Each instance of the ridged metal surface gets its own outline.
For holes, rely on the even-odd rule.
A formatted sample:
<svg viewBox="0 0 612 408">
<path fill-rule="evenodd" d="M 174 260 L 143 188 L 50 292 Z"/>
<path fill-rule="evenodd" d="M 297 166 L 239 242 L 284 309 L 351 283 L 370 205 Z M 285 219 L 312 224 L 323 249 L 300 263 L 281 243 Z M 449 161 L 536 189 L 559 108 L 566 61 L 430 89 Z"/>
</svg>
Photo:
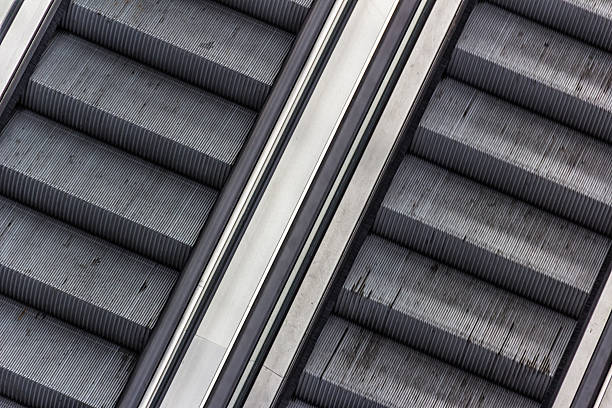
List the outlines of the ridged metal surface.
<svg viewBox="0 0 612 408">
<path fill-rule="evenodd" d="M 562 361 L 574 330 L 612 243 L 612 142 L 612 54 L 574 39 L 578 38 L 610 50 L 612 3 L 598 0 L 491 0 L 506 9 L 482 2 L 475 6 L 460 37 L 444 79 L 436 87 L 411 142 L 409 155 L 404 158 L 384 198 L 374 223 L 351 266 L 332 313 L 302 371 L 294 398 L 328 408 L 363 406 L 392 407 L 528 407 L 543 402 Z M 530 22 L 517 14 L 536 19 Z"/>
<path fill-rule="evenodd" d="M 436 89 L 413 140 L 411 149 L 415 154 L 559 215 L 612 237 L 612 146 L 562 126 L 452 80 L 444 80 Z"/>
<path fill-rule="evenodd" d="M 180 269 L 185 262 L 216 198 L 216 192 L 89 138 L 27 111 L 18 111 L 0 135 L 0 192 L 14 199 L 166 265 Z"/>
<path fill-rule="evenodd" d="M 255 120 L 256 113 L 160 73 L 72 35 L 60 33 L 53 40 L 42 57 L 29 81 L 24 102 L 28 107 L 53 119 L 198 181 L 216 188 L 222 188 Z"/>
<path fill-rule="evenodd" d="M 288 403 L 287 408 L 315 408 L 314 406 L 310 405 L 298 400 L 293 400 Z M 5 407 L 3 407 L 0 404 L 0 408 L 5 408 Z M 6 407 L 6 408 L 13 408 L 9 406 L 10 407 Z"/>
<path fill-rule="evenodd" d="M 378 237 L 370 236 L 361 248 L 336 304 L 337 314 L 362 326 L 499 384 L 537 400 L 542 398 L 557 368 L 575 325 L 575 321 L 529 301 L 489 285 L 484 282 Z"/>
<path fill-rule="evenodd" d="M 202 0 L 176 0 L 172 1 L 142 0 L 138 1 L 92 0 L 72 0 L 64 24 L 65 28 L 78 35 L 202 87 L 224 97 L 254 109 L 262 106 L 292 44 L 293 36 L 285 32 L 210 1 Z"/>
<path fill-rule="evenodd" d="M 24 405 L 51 408 L 94 407 L 113 407 L 135 362 L 134 355 L 113 345 L 47 316 L 42 315 L 6 298 L 0 297 L 0 325 L 4 334 L 0 337 L 0 393 L 5 396 Z"/>
<path fill-rule="evenodd" d="M 537 403 L 417 352 L 336 317 L 331 317 L 324 327 L 309 361 L 299 380 L 297 395 L 300 399 L 323 408 L 384 407 L 466 407 L 525 408 L 538 407 Z"/>
<path fill-rule="evenodd" d="M 612 134 L 609 130 L 612 126 L 612 55 L 606 53 L 489 4 L 479 4 L 472 13 L 454 51 L 449 68 L 449 75 L 535 111 L 607 142 L 612 142 Z"/>
<path fill-rule="evenodd" d="M 1 397 L 0 398 L 0 408 L 26 408 L 14 402 Z"/>
<path fill-rule="evenodd" d="M 593 45 L 598 46 L 608 51 L 612 51 L 612 2 L 604 0 L 500 0 L 491 0 L 496 4 L 528 18 L 534 20 Z"/>
<path fill-rule="evenodd" d="M 137 350 L 142 348 L 147 339 L 176 280 L 178 273 L 88 235 L 72 227 L 28 209 L 0 196 L 0 292 L 15 299 L 126 347 Z"/>
<path fill-rule="evenodd" d="M 602 236 L 563 220 L 417 158 L 408 156 L 403 161 L 378 213 L 374 227 L 375 232 L 457 268 L 468 271 L 479 277 L 537 302 L 574 317 L 580 313 L 610 246 L 610 241 Z"/>
<path fill-rule="evenodd" d="M 6 126 L 0 130 L 0 385 L 0 408 L 114 408 L 149 337 L 220 192 L 226 183 L 295 38 L 314 0 L 211 1 L 207 0 L 71 0 L 60 31 L 55 33 L 27 81 L 24 94 Z"/>
<path fill-rule="evenodd" d="M 251 0 L 218 0 L 218 2 L 279 27 L 293 33 L 297 33 L 303 23 L 314 0 L 259 0 L 255 1 Z"/>
</svg>

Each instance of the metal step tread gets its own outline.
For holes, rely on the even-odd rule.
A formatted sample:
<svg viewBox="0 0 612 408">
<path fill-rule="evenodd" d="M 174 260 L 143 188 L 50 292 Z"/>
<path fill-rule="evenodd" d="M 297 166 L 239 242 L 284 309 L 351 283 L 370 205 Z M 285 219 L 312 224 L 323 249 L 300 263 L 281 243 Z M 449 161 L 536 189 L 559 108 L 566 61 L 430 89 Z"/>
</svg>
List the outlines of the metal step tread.
<svg viewBox="0 0 612 408">
<path fill-rule="evenodd" d="M 315 0 L 259 0 L 255 1 L 251 0 L 216 0 L 219 2 L 256 18 L 293 33 L 297 33 L 303 24 L 314 1 Z"/>
<path fill-rule="evenodd" d="M 66 29 L 78 35 L 184 80 L 191 82 L 224 97 L 254 109 L 262 106 L 293 42 L 292 35 L 214 2 L 205 0 L 181 0 L 169 1 L 145 0 L 125 2 L 92 0 L 72 0 L 64 24 Z"/>
<path fill-rule="evenodd" d="M 573 317 L 577 317 L 585 302 L 610 246 L 609 239 L 521 202 L 412 156 L 407 156 L 398 170 L 379 210 L 374 227 L 375 233 L 418 251 L 548 307 Z"/>
<path fill-rule="evenodd" d="M 162 169 L 28 111 L 17 111 L 0 135 L 0 168 L 2 175 L 1 192 L 7 196 L 147 257 L 177 269 L 182 267 L 216 199 L 215 191 Z"/>
<path fill-rule="evenodd" d="M 487 3 L 480 3 L 472 12 L 458 42 L 449 66 L 449 75 L 542 114 L 571 127 L 608 142 L 612 142 L 612 134 L 608 131 L 612 125 L 612 54 L 606 53 Z"/>
<path fill-rule="evenodd" d="M 497 288 L 454 269 L 376 236 L 369 236 L 363 245 L 344 284 L 336 305 L 337 314 L 362 326 L 467 371 L 475 374 L 537 400 L 541 400 L 559 364 L 575 325 L 574 320 Z"/>
<path fill-rule="evenodd" d="M 539 407 L 537 403 L 465 372 L 336 317 L 332 316 L 325 325 L 312 353 L 300 378 L 296 394 L 300 399 L 324 408 L 341 407 L 439 407 L 443 406 L 482 407 Z"/>
<path fill-rule="evenodd" d="M 312 405 L 311 405 L 299 400 L 291 400 L 287 406 L 287 408 L 316 408 Z M 0 408 L 5 408 L 1 406 L 0 404 Z"/>
<path fill-rule="evenodd" d="M 522 0 L 489 0 L 496 4 L 530 19 L 544 24 L 564 33 L 575 37 L 592 45 L 598 46 L 608 51 L 612 51 L 612 2 L 593 0 L 548 0 L 544 1 Z"/>
<path fill-rule="evenodd" d="M 158 72 L 77 37 L 62 32 L 57 34 L 46 50 L 29 81 L 24 103 L 28 108 L 118 147 L 203 183 L 219 188 L 223 186 L 255 120 L 256 113 Z"/>
<path fill-rule="evenodd" d="M 130 349 L 140 350 L 146 341 L 178 276 L 178 272 L 169 269 L 137 255 L 128 252 L 58 221 L 26 208 L 5 198 L 0 198 L 0 292 L 14 299 Z"/>
<path fill-rule="evenodd" d="M 135 362 L 135 356 L 129 352 L 57 320 L 27 308 L 7 298 L 0 297 L 0 325 L 3 329 L 3 334 L 0 338 L 0 393 L 13 400 L 34 408 L 110 407 L 114 406 Z"/>
<path fill-rule="evenodd" d="M 0 397 L 0 408 L 26 408 L 21 405 L 13 401 Z"/>
<path fill-rule="evenodd" d="M 447 78 L 437 86 L 412 142 L 411 151 L 420 156 L 543 208 L 612 237 L 612 146 L 598 141 L 486 94 L 473 88 Z"/>
</svg>

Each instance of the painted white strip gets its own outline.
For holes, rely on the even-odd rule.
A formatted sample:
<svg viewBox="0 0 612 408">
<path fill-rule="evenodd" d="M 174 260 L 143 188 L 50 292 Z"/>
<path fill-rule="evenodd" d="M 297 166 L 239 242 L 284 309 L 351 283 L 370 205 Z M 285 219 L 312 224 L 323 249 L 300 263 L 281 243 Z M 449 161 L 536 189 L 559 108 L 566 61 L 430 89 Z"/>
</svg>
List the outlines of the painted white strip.
<svg viewBox="0 0 612 408">
<path fill-rule="evenodd" d="M 0 99 L 2 102 L 0 109 L 7 103 L 5 96 L 9 96 L 15 87 L 21 72 L 28 61 L 28 51 L 34 46 L 39 38 L 37 34 L 41 33 L 46 27 L 45 22 L 48 23 L 45 18 L 49 13 L 53 12 L 60 2 L 53 0 L 26 0 L 21 6 L 3 40 L 0 44 Z"/>
<path fill-rule="evenodd" d="M 285 376 L 287 375 L 305 334 L 328 288 L 334 271 L 357 225 L 368 202 L 372 191 L 398 137 L 405 119 L 412 108 L 417 96 L 459 7 L 461 0 L 438 0 L 434 6 L 419 38 L 410 56 L 354 175 L 317 252 L 283 324 L 275 340 L 248 398 L 246 407 L 265 407 L 271 404 Z"/>
</svg>

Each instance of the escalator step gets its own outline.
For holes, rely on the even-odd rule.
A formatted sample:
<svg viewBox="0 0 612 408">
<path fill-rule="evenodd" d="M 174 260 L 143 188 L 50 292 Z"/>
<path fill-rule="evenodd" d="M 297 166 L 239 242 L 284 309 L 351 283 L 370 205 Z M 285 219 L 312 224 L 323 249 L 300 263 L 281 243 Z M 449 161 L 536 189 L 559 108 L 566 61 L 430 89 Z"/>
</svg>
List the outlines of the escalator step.
<svg viewBox="0 0 612 408">
<path fill-rule="evenodd" d="M 127 252 L 60 222 L 32 211 L 4 198 L 0 198 L 0 292 L 14 299 L 130 349 L 139 350 L 143 347 L 179 274 L 139 256 Z"/>
<path fill-rule="evenodd" d="M 325 325 L 298 383 L 297 397 L 323 408 L 418 407 L 434 407 L 451 406 L 456 407 L 534 408 L 539 405 L 532 401 L 394 342 L 332 316 Z"/>
<path fill-rule="evenodd" d="M 72 35 L 60 33 L 53 39 L 29 80 L 24 103 L 31 109 L 111 144 L 198 181 L 217 188 L 222 187 L 255 120 L 255 113 L 141 65 Z"/>
<path fill-rule="evenodd" d="M 217 1 L 247 14 L 253 17 L 274 25 L 292 33 L 297 33 L 306 19 L 310 8 L 315 0 L 217 0 Z"/>
<path fill-rule="evenodd" d="M 606 235 L 612 236 L 612 146 L 566 128 L 452 80 L 445 80 L 436 89 L 413 140 L 411 149 L 415 154 L 566 218 Z"/>
<path fill-rule="evenodd" d="M 10 400 L 0 397 L 0 408 L 25 408 L 25 407 Z"/>
<path fill-rule="evenodd" d="M 576 323 L 571 319 L 495 287 L 375 236 L 370 236 L 364 243 L 344 285 L 336 305 L 336 313 L 372 331 L 379 333 L 448 363 L 537 400 L 541 400 L 557 368 Z"/>
<path fill-rule="evenodd" d="M 578 0 L 490 0 L 496 4 L 528 18 L 544 24 L 588 43 L 602 48 L 608 51 L 612 51 L 612 2 L 608 1 Z"/>
<path fill-rule="evenodd" d="M 216 192 L 101 143 L 28 111 L 18 111 L 9 122 L 0 136 L 0 193 L 114 243 L 176 269 L 182 268 L 216 198 Z"/>
<path fill-rule="evenodd" d="M 287 408 L 315 408 L 315 407 L 311 405 L 298 400 L 293 400 L 288 403 Z M 0 404 L 0 408 L 4 408 L 1 406 Z"/>
<path fill-rule="evenodd" d="M 593 48 L 489 4 L 483 3 L 477 6 L 471 15 L 454 51 L 449 68 L 449 75 L 574 128 L 607 142 L 612 142 L 612 134 L 609 130 L 612 126 L 612 55 Z"/>
<path fill-rule="evenodd" d="M 0 297 L 0 325 L 3 329 L 3 334 L 0 338 L 0 393 L 5 396 L 24 405 L 34 408 L 82 408 L 89 407 L 98 408 L 114 406 L 126 382 L 135 362 L 134 355 L 100 339 L 23 306 L 6 298 Z"/>
<path fill-rule="evenodd" d="M 145 0 L 135 1 L 95 0 L 72 0 L 64 24 L 66 29 L 80 36 L 184 80 L 193 83 L 221 96 L 253 109 L 261 108 L 292 45 L 293 38 L 290 34 L 211 1 L 203 0 L 181 0 L 171 1 Z"/>
<path fill-rule="evenodd" d="M 375 233 L 411 248 L 449 265 L 468 272 L 517 294 L 576 318 L 584 305 L 610 246 L 610 241 L 604 237 L 442 169 L 415 157 L 407 156 L 402 163 L 385 197 L 374 226 Z"/>
</svg>

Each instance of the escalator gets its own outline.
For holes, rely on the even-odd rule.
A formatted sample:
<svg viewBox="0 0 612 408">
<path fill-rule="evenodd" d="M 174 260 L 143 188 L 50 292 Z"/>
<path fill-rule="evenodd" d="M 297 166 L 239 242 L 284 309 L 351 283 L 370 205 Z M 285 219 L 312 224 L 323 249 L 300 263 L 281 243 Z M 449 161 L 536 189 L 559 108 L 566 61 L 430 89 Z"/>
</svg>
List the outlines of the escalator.
<svg viewBox="0 0 612 408">
<path fill-rule="evenodd" d="M 64 3 L 57 29 L 26 79 L 16 107 L 4 113 L 5 124 L 0 131 L 0 328 L 0 407 L 111 407 L 119 404 L 125 387 L 192 250 L 233 169 L 312 4 L 312 0 L 211 1 L 203 0 L 142 0 L 128 1 L 72 0 Z"/>
<path fill-rule="evenodd" d="M 567 353 L 591 305 L 594 288 L 610 268 L 612 229 L 612 140 L 609 132 L 612 116 L 612 51 L 609 40 L 612 15 L 610 2 L 577 0 L 490 0 L 471 7 L 442 79 L 436 83 L 415 131 L 403 135 L 409 147 L 382 198 L 365 238 L 357 241 L 357 256 L 347 260 L 348 276 L 341 276 L 339 295 L 331 299 L 332 311 L 321 315 L 314 331 L 293 373 L 295 388 L 282 404 L 293 408 L 384 407 L 549 407 L 559 373 L 570 357 Z"/>
</svg>

